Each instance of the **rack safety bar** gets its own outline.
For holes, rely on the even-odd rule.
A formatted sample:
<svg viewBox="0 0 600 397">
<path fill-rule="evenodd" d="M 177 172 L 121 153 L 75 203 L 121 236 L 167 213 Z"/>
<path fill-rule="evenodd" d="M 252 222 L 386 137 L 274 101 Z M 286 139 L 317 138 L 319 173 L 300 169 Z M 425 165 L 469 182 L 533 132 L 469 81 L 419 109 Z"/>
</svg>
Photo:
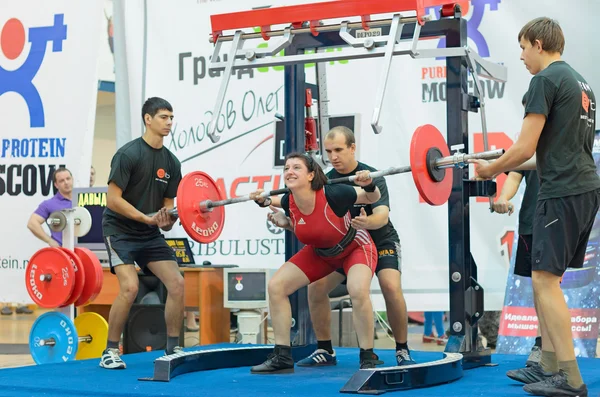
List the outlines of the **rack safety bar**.
<svg viewBox="0 0 600 397">
<path fill-rule="evenodd" d="M 272 25 L 289 24 L 295 29 L 301 28 L 306 21 L 309 25 L 309 30 L 316 36 L 319 32 L 317 28 L 322 20 L 357 16 L 361 17 L 363 29 L 369 30 L 370 15 L 395 13 L 407 11 L 415 11 L 418 24 L 423 25 L 426 8 L 438 6 L 448 7 L 458 3 L 457 0 L 340 0 L 320 3 L 298 5 L 268 8 L 230 13 L 211 15 L 211 34 L 210 42 L 215 43 L 222 37 L 224 31 L 234 31 L 245 28 L 259 27 L 264 40 L 269 40 Z M 227 36 L 227 41 L 231 41 L 234 36 Z"/>
</svg>

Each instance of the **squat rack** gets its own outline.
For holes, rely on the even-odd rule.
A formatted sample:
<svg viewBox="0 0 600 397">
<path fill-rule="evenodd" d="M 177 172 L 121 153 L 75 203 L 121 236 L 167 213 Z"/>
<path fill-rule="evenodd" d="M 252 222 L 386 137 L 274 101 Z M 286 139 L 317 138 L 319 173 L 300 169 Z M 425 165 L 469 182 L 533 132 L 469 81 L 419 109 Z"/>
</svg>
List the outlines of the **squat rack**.
<svg viewBox="0 0 600 397">
<path fill-rule="evenodd" d="M 374 133 L 381 134 L 380 115 L 393 56 L 408 55 L 412 58 L 446 57 L 447 144 L 452 150 L 469 152 L 468 131 L 468 112 L 480 112 L 485 151 L 489 150 L 485 114 L 485 106 L 480 77 L 503 82 L 507 80 L 507 68 L 482 58 L 467 45 L 467 24 L 455 0 L 339 0 L 320 3 L 260 9 L 211 16 L 211 34 L 208 40 L 215 45 L 210 70 L 223 72 L 221 86 L 216 99 L 211 126 L 208 135 L 213 143 L 218 142 L 217 125 L 232 71 L 239 69 L 284 65 L 284 106 L 286 141 L 286 152 L 305 151 L 305 63 L 316 63 L 320 131 L 328 131 L 325 61 L 382 57 L 380 77 L 371 124 Z M 483 289 L 477 282 L 477 266 L 471 254 L 468 205 L 470 197 L 485 196 L 492 198 L 496 192 L 496 183 L 491 181 L 480 182 L 470 181 L 467 168 L 454 170 L 452 192 L 448 201 L 450 313 L 451 335 L 446 347 L 444 360 L 411 366 L 358 371 L 341 391 L 350 393 L 395 390 L 425 386 L 462 377 L 462 370 L 491 363 L 490 351 L 477 346 L 477 321 L 484 312 Z M 292 313 L 295 323 L 292 329 L 292 346 L 303 348 L 316 344 L 308 309 L 305 287 L 291 297 Z M 445 37 L 447 48 L 431 49 L 419 48 L 419 40 Z M 299 250 L 300 244 L 290 232 L 286 232 L 286 261 Z M 244 49 L 245 40 L 260 38 L 276 41 L 267 48 Z M 355 31 L 361 28 L 366 31 L 375 28 L 381 29 L 381 35 L 358 38 Z M 321 139 L 321 148 L 313 147 L 308 151 L 326 165 Z M 360 21 L 325 24 L 323 20 L 360 17 Z M 440 19 L 432 20 L 428 14 L 428 8 L 441 6 Z M 468 94 L 468 73 L 474 78 L 475 95 Z M 392 18 L 372 21 L 371 14 L 393 14 Z M 455 370 L 451 375 L 442 376 L 441 368 L 446 365 Z M 223 43 L 230 43 L 227 59 L 222 56 Z M 323 52 L 327 47 L 344 47 L 343 51 Z M 463 367 L 456 371 L 456 361 L 461 359 Z M 282 29 L 272 30 L 272 25 L 287 25 Z M 250 30 L 257 26 L 261 30 L 257 33 Z M 419 373 L 419 379 L 409 375 Z M 275 57 L 283 50 L 285 55 Z"/>
</svg>

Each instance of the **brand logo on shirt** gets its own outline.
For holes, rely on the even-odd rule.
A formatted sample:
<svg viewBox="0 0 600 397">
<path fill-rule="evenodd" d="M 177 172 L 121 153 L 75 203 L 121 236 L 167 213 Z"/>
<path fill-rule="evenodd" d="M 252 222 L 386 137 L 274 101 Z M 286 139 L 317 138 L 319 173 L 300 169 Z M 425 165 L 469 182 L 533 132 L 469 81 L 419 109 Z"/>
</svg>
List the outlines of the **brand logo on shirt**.
<svg viewBox="0 0 600 397">
<path fill-rule="evenodd" d="M 157 170 L 157 174 L 158 178 L 164 179 L 162 178 L 169 179 L 170 177 L 170 175 L 163 169 L 161 168 Z"/>
<path fill-rule="evenodd" d="M 305 222 L 302 217 L 301 219 L 300 217 L 299 223 L 298 221 L 298 225 L 302 225 L 306 223 Z"/>
<path fill-rule="evenodd" d="M 582 105 L 583 109 L 587 112 L 589 112 L 589 105 L 590 103 L 588 95 L 583 91 L 582 92 Z"/>
<path fill-rule="evenodd" d="M 163 183 L 169 183 L 165 180 L 167 180 L 171 177 L 170 176 L 164 169 L 160 168 L 159 167 L 156 174 L 158 178 L 155 178 L 155 180 Z"/>
</svg>

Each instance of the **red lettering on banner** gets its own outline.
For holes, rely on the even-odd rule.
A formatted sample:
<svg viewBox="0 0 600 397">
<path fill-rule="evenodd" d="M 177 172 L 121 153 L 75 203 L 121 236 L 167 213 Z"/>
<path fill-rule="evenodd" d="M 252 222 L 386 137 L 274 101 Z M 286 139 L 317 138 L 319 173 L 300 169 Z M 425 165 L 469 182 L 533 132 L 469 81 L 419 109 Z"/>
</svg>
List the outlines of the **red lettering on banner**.
<svg viewBox="0 0 600 397">
<path fill-rule="evenodd" d="M 281 175 L 275 175 L 274 177 L 273 186 L 273 190 L 278 190 L 281 180 Z"/>
<path fill-rule="evenodd" d="M 258 189 L 265 189 L 265 182 L 267 182 L 271 181 L 271 176 L 255 176 L 252 178 L 252 182 L 258 183 L 257 188 Z"/>
<path fill-rule="evenodd" d="M 224 199 L 227 199 L 227 192 L 223 178 L 220 178 L 215 181 L 215 182 L 217 186 L 220 190 L 224 197 Z"/>
<path fill-rule="evenodd" d="M 511 231 L 507 231 L 501 238 L 501 242 L 500 240 L 501 247 L 505 245 L 506 245 L 508 252 L 508 262 L 510 263 L 511 259 L 512 251 L 514 240 L 515 231 L 513 230 L 509 230 Z"/>
<path fill-rule="evenodd" d="M 237 193 L 239 186 L 243 184 L 256 183 L 256 187 L 251 188 L 252 191 L 259 189 L 270 190 L 274 190 L 278 189 L 281 182 L 281 175 L 260 175 L 256 176 L 246 176 L 238 177 L 233 180 L 229 189 L 227 189 L 223 178 L 218 178 L 215 182 L 218 187 L 224 195 L 224 199 L 241 197 Z M 268 184 L 273 179 L 273 187 L 269 189 Z M 226 196 L 228 192 L 230 196 Z"/>
<path fill-rule="evenodd" d="M 499 330 L 499 335 L 521 337 L 537 337 L 538 319 L 534 308 L 524 307 L 513 307 L 505 306 L 502 313 Z M 600 310 L 596 309 L 570 309 L 572 329 L 572 334 L 574 339 L 597 339 L 599 330 L 598 317 Z"/>
<path fill-rule="evenodd" d="M 514 141 L 503 132 L 488 132 L 488 142 L 489 150 L 503 149 L 508 150 Z M 480 152 L 484 151 L 483 138 L 483 133 L 475 133 L 473 137 L 473 152 Z M 497 201 L 507 176 L 506 174 L 502 173 L 496 178 L 497 192 L 495 199 Z M 489 203 L 489 198 L 485 197 L 477 197 L 475 202 Z"/>
<path fill-rule="evenodd" d="M 236 192 L 237 192 L 237 188 L 239 184 L 245 183 L 249 183 L 250 181 L 250 177 L 241 177 L 237 178 L 232 182 L 230 192 L 230 196 L 231 198 L 235 198 L 239 197 Z"/>
</svg>

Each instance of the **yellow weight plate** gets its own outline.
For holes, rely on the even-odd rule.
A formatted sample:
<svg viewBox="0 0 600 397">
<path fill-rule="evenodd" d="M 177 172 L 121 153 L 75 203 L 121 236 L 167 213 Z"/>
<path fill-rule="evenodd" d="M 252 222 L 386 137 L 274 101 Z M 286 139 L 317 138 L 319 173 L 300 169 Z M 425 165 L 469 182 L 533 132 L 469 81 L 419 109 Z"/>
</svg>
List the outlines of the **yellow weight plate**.
<svg viewBox="0 0 600 397">
<path fill-rule="evenodd" d="M 96 313 L 90 312 L 80 313 L 75 319 L 74 324 L 79 338 L 84 338 L 91 335 L 92 339 L 90 342 L 82 341 L 79 342 L 76 358 L 77 360 L 81 360 L 101 357 L 104 350 L 105 350 L 108 336 L 108 324 L 102 316 Z"/>
</svg>

